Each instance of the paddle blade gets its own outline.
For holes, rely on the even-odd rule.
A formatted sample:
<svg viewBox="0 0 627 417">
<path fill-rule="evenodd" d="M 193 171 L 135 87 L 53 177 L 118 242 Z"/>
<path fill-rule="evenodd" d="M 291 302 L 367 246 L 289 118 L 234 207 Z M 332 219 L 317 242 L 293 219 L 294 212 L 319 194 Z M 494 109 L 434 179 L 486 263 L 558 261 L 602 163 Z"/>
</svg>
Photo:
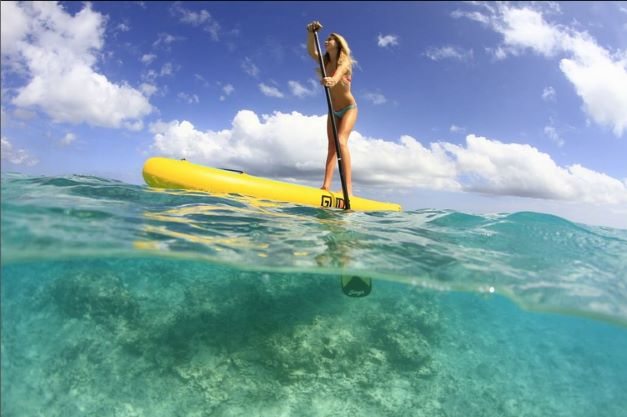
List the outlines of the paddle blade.
<svg viewBox="0 0 627 417">
<path fill-rule="evenodd" d="M 364 297 L 371 293 L 372 287 L 372 282 L 371 278 L 367 278 L 355 276 L 341 276 L 341 284 L 342 290 L 344 294 L 350 297 Z"/>
</svg>

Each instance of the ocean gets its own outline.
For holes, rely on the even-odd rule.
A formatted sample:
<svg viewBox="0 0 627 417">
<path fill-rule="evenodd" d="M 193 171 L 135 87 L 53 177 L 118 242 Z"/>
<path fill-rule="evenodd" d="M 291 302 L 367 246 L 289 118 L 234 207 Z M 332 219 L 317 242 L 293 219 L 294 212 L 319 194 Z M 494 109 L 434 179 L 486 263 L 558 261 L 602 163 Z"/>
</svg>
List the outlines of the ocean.
<svg viewBox="0 0 627 417">
<path fill-rule="evenodd" d="M 552 215 L 530 212 L 478 215 L 446 210 L 426 209 L 392 213 L 347 212 L 192 192 L 159 190 L 91 176 L 40 177 L 2 173 L 1 218 L 1 409 L 3 417 L 70 417 L 339 416 L 625 417 L 627 400 L 627 230 L 578 224 Z M 372 286 L 367 297 L 347 296 L 341 285 L 353 277 Z"/>
</svg>

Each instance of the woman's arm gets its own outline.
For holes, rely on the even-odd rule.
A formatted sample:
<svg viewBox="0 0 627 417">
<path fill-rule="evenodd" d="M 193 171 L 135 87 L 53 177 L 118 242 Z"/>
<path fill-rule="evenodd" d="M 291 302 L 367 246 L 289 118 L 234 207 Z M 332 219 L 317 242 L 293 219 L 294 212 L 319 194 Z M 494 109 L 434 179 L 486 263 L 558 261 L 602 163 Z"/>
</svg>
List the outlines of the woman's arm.
<svg viewBox="0 0 627 417">
<path fill-rule="evenodd" d="M 350 66 L 348 62 L 342 59 L 338 64 L 338 66 L 335 71 L 334 75 L 332 77 L 326 76 L 328 77 L 322 79 L 322 84 L 328 87 L 332 87 L 342 80 L 342 78 L 350 71 Z"/>
<path fill-rule="evenodd" d="M 308 52 L 312 58 L 317 61 L 319 56 L 315 46 L 315 41 L 314 32 L 322 28 L 322 26 L 317 20 L 307 25 L 308 37 L 307 44 L 307 48 Z"/>
</svg>

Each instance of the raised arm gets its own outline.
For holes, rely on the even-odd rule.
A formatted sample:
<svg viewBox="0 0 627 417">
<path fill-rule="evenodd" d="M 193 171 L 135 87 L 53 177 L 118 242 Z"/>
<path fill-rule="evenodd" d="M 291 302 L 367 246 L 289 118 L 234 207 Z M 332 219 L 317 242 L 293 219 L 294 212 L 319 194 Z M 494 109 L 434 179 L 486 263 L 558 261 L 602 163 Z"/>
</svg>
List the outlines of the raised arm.
<svg viewBox="0 0 627 417">
<path fill-rule="evenodd" d="M 307 49 L 309 54 L 313 59 L 317 61 L 319 59 L 315 44 L 314 32 L 322 28 L 322 26 L 319 21 L 314 21 L 307 25 L 308 36 L 307 43 Z"/>
</svg>

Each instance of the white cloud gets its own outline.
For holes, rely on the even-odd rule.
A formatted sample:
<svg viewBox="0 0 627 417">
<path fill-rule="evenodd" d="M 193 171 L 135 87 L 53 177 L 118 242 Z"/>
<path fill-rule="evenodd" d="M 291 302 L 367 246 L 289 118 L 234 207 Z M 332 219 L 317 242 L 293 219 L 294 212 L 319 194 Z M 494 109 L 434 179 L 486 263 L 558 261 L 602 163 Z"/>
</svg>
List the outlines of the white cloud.
<svg viewBox="0 0 627 417">
<path fill-rule="evenodd" d="M 376 105 L 386 104 L 387 100 L 386 98 L 383 94 L 370 92 L 367 92 L 361 96 L 368 101 Z"/>
<path fill-rule="evenodd" d="M 188 121 L 159 122 L 150 127 L 155 136 L 153 148 L 161 153 L 174 157 L 187 159 L 214 166 L 244 169 L 256 175 L 279 178 L 297 178 L 318 182 L 323 172 L 327 145 L 326 130 L 327 116 L 308 116 L 295 112 L 288 114 L 278 112 L 261 118 L 251 111 L 242 109 L 234 118 L 231 129 L 219 131 L 199 131 Z M 454 164 L 448 160 L 441 149 L 428 149 L 409 136 L 402 137 L 400 143 L 365 137 L 354 131 L 350 138 L 354 177 L 357 183 L 387 186 L 393 185 L 416 186 L 450 189 L 460 189 L 455 178 Z"/>
<path fill-rule="evenodd" d="M 454 124 L 450 126 L 449 131 L 453 133 L 463 133 L 467 130 L 463 127 L 459 127 Z"/>
<path fill-rule="evenodd" d="M 462 17 L 479 22 L 484 24 L 488 24 L 489 22 L 489 18 L 485 15 L 480 12 L 471 12 L 463 11 L 458 9 L 454 11 L 453 11 L 451 15 L 454 18 L 462 18 Z"/>
<path fill-rule="evenodd" d="M 560 68 L 575 87 L 577 93 L 583 101 L 583 107 L 586 113 L 598 124 L 611 127 L 615 135 L 620 137 L 627 129 L 627 66 L 625 62 L 621 63 L 612 61 L 607 51 L 586 40 L 578 39 L 573 39 L 574 45 L 574 57 L 570 59 L 561 59 Z"/>
<path fill-rule="evenodd" d="M 219 23 L 215 20 L 207 10 L 203 9 L 198 12 L 187 9 L 182 6 L 180 2 L 175 2 L 172 6 L 171 10 L 173 14 L 178 15 L 181 22 L 197 27 L 202 27 L 203 30 L 209 33 L 214 41 L 219 41 L 220 26 Z"/>
<path fill-rule="evenodd" d="M 490 194 L 597 203 L 619 204 L 627 202 L 627 184 L 606 175 L 575 164 L 565 167 L 558 166 L 548 154 L 528 145 L 501 142 L 469 134 L 464 145 L 440 142 L 424 146 L 416 139 L 405 135 L 395 142 L 365 136 L 354 130 L 349 140 L 353 167 L 353 179 L 357 185 L 411 188 L 416 187 L 443 190 L 461 190 Z M 159 122 L 150 127 L 154 137 L 153 149 L 162 154 L 177 158 L 184 158 L 211 166 L 226 167 L 245 170 L 252 174 L 266 177 L 298 179 L 315 183 L 321 179 L 326 153 L 326 115 L 308 116 L 295 112 L 287 114 L 278 112 L 260 117 L 250 110 L 242 110 L 234 117 L 231 128 L 218 131 L 199 131 L 188 121 Z"/>
<path fill-rule="evenodd" d="M 248 74 L 256 78 L 259 73 L 259 70 L 257 66 L 253 63 L 251 59 L 247 57 L 245 57 L 241 65 L 242 69 Z"/>
<path fill-rule="evenodd" d="M 588 33 L 548 22 L 544 18 L 541 10 L 532 5 L 517 6 L 507 3 L 498 3 L 490 6 L 485 13 L 476 12 L 482 18 L 463 12 L 456 12 L 453 17 L 465 17 L 480 21 L 503 36 L 503 45 L 499 47 L 502 55 L 517 55 L 529 50 L 548 58 L 560 58 L 559 67 L 566 77 L 573 85 L 575 90 L 582 100 L 585 113 L 597 124 L 610 127 L 616 136 L 622 136 L 627 129 L 627 62 L 622 52 L 614 54 L 602 47 Z M 541 3 L 536 7 L 549 7 L 549 12 L 559 12 L 559 8 Z"/>
<path fill-rule="evenodd" d="M 493 59 L 496 61 L 500 61 L 506 59 L 508 55 L 508 53 L 507 49 L 501 46 L 497 46 L 499 47 L 493 48 L 488 47 L 484 48 L 487 54 L 492 55 Z"/>
<path fill-rule="evenodd" d="M 30 27 L 31 26 L 30 17 L 24 11 L 17 2 L 6 1 L 0 3 L 1 11 L 1 25 L 0 29 L 1 35 L 1 48 L 2 57 L 8 56 L 19 53 L 22 41 L 31 30 Z"/>
<path fill-rule="evenodd" d="M 142 79 L 150 84 L 154 84 L 159 78 L 164 77 L 171 76 L 180 69 L 180 65 L 175 67 L 171 62 L 165 62 L 158 71 L 149 68 L 146 72 L 142 73 Z"/>
<path fill-rule="evenodd" d="M 220 96 L 220 101 L 222 101 L 226 100 L 226 97 L 230 96 L 235 90 L 234 86 L 230 84 L 227 84 L 222 87 L 222 92 L 223 90 L 224 94 Z"/>
<path fill-rule="evenodd" d="M 542 99 L 545 101 L 555 101 L 556 97 L 556 93 L 554 88 L 550 86 L 549 87 L 545 87 L 542 94 Z"/>
<path fill-rule="evenodd" d="M 529 145 L 512 143 L 508 144 L 470 134 L 466 139 L 466 147 L 450 144 L 442 145 L 457 161 L 458 174 L 466 177 L 464 189 L 483 193 L 560 200 L 616 204 L 627 202 L 627 187 L 618 180 L 601 173 L 593 171 L 576 164 L 566 167 L 560 167 L 546 154 Z"/>
<path fill-rule="evenodd" d="M 561 147 L 563 146 L 565 142 L 564 141 L 559 134 L 554 126 L 545 126 L 544 130 L 544 134 L 552 140 L 557 146 Z"/>
<path fill-rule="evenodd" d="M 195 94 L 189 94 L 182 92 L 181 92 L 177 94 L 178 98 L 188 103 L 189 104 L 199 103 L 199 97 Z"/>
<path fill-rule="evenodd" d="M 76 140 L 76 135 L 73 133 L 70 132 L 66 134 L 59 142 L 62 146 L 67 146 L 69 145 Z"/>
<path fill-rule="evenodd" d="M 156 41 L 152 45 L 154 48 L 161 47 L 166 50 L 170 48 L 172 43 L 179 41 L 181 41 L 185 38 L 178 36 L 173 35 L 166 33 L 159 33 Z"/>
<path fill-rule="evenodd" d="M 235 89 L 232 84 L 227 84 L 223 87 L 223 91 L 227 96 L 233 93 Z"/>
<path fill-rule="evenodd" d="M 259 86 L 260 91 L 265 95 L 269 97 L 282 98 L 284 97 L 284 95 L 278 88 L 271 86 L 269 86 L 263 83 L 260 83 Z"/>
<path fill-rule="evenodd" d="M 1 150 L 0 148 L 1 159 L 9 162 L 16 165 L 24 165 L 31 166 L 35 165 L 39 162 L 37 158 L 29 154 L 29 152 L 24 149 L 14 149 L 13 145 L 10 142 L 6 137 L 2 137 L 1 139 Z"/>
<path fill-rule="evenodd" d="M 123 22 L 119 24 L 118 24 L 115 29 L 118 31 L 122 32 L 126 32 L 130 31 L 130 26 L 127 24 Z"/>
<path fill-rule="evenodd" d="M 140 90 L 141 90 L 143 94 L 149 97 L 156 93 L 157 92 L 157 88 L 155 85 L 146 83 L 142 83 L 140 86 Z"/>
<path fill-rule="evenodd" d="M 20 108 L 16 108 L 13 112 L 13 116 L 18 119 L 23 120 L 31 120 L 35 118 L 37 114 L 36 112 L 29 110 Z"/>
<path fill-rule="evenodd" d="M 53 2 L 28 2 L 22 3 L 2 2 L 2 45 L 3 67 L 5 60 L 16 63 L 26 69 L 29 80 L 26 85 L 18 89 L 12 103 L 20 107 L 37 107 L 50 116 L 55 122 L 86 123 L 91 125 L 117 128 L 135 124 L 152 111 L 152 107 L 142 93 L 128 85 L 111 83 L 106 77 L 94 70 L 99 52 L 103 48 L 105 23 L 105 17 L 92 10 L 88 3 L 84 8 L 73 16 L 65 12 L 62 6 Z"/>
<path fill-rule="evenodd" d="M 172 75 L 174 72 L 174 68 L 172 63 L 169 62 L 162 65 L 159 75 L 161 76 L 165 76 Z"/>
<path fill-rule="evenodd" d="M 157 57 L 155 54 L 144 54 L 141 58 L 141 62 L 145 64 L 149 64 L 153 62 Z"/>
<path fill-rule="evenodd" d="M 503 35 L 505 44 L 516 49 L 521 49 L 530 48 L 536 52 L 548 56 L 553 56 L 557 51 L 561 49 L 560 41 L 565 33 L 547 23 L 540 12 L 525 7 L 519 8 L 505 6 L 501 8 L 502 16 L 498 21 L 494 22 L 496 30 Z"/>
<path fill-rule="evenodd" d="M 384 48 L 390 46 L 398 46 L 398 37 L 397 35 L 393 35 L 391 34 L 383 36 L 379 33 L 377 43 L 379 47 L 383 47 Z"/>
<path fill-rule="evenodd" d="M 202 75 L 195 73 L 194 76 L 195 79 L 202 83 L 203 87 L 209 87 L 209 83 Z"/>
<path fill-rule="evenodd" d="M 465 50 L 459 47 L 453 46 L 446 46 L 442 47 L 433 47 L 426 50 L 425 55 L 430 59 L 436 61 L 440 61 L 446 59 L 451 59 L 461 61 L 469 61 L 473 59 L 474 53 L 472 49 L 468 50 Z"/>
<path fill-rule="evenodd" d="M 292 94 L 297 97 L 302 98 L 316 95 L 319 90 L 319 83 L 312 79 L 308 79 L 307 83 L 310 87 L 308 88 L 297 81 L 287 81 Z"/>
</svg>

